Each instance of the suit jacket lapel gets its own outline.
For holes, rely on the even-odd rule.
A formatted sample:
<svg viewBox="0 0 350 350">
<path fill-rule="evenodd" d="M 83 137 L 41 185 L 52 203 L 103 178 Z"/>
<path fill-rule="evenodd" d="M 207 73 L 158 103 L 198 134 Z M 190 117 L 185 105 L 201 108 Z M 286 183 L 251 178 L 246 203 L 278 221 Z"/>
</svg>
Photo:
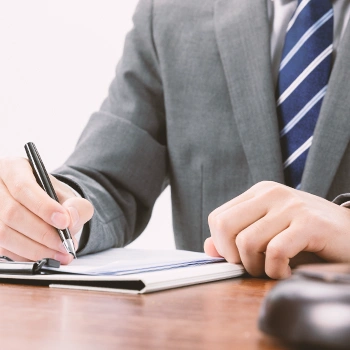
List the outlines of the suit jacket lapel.
<svg viewBox="0 0 350 350">
<path fill-rule="evenodd" d="M 254 182 L 269 180 L 283 182 L 283 174 L 274 90 L 271 71 L 270 46 L 270 36 L 266 0 L 218 0 L 215 4 L 215 26 L 219 50 L 227 81 L 234 115 L 238 126 L 240 135 Z"/>
<path fill-rule="evenodd" d="M 349 142 L 350 132 L 350 71 L 349 67 L 350 55 L 350 26 L 348 26 L 338 49 L 337 55 L 328 86 L 328 90 L 324 99 L 317 124 L 315 130 L 312 145 L 309 152 L 302 180 L 302 185 L 301 189 L 323 197 L 326 197 L 345 150 Z"/>
</svg>

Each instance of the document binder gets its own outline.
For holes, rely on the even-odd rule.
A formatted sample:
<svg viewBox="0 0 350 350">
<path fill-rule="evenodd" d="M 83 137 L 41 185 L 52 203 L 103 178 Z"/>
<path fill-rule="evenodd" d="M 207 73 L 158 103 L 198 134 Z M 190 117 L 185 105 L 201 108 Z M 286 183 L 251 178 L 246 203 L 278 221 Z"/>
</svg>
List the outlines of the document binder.
<svg viewBox="0 0 350 350">
<path fill-rule="evenodd" d="M 160 251 L 114 248 L 107 251 L 78 258 L 67 266 L 59 266 L 57 261 L 50 259 L 45 259 L 32 263 L 21 263 L 6 261 L 0 262 L 0 283 L 24 284 L 46 286 L 57 288 L 64 288 L 129 293 L 136 294 L 147 293 L 167 289 L 231 278 L 243 275 L 245 271 L 242 265 L 231 264 L 220 258 L 211 258 L 202 253 L 184 251 L 178 250 Z"/>
</svg>

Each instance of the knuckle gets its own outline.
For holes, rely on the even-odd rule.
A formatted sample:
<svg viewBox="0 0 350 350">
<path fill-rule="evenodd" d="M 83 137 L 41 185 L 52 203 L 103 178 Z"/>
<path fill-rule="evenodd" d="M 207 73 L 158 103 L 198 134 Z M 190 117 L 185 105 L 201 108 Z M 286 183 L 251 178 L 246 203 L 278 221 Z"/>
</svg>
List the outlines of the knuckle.
<svg viewBox="0 0 350 350">
<path fill-rule="evenodd" d="M 212 227 L 214 224 L 215 217 L 214 212 L 211 212 L 208 216 L 208 223 L 209 227 Z"/>
<path fill-rule="evenodd" d="M 50 228 L 46 228 L 41 234 L 40 239 L 40 243 L 46 246 L 50 246 L 50 244 L 52 241 L 53 236 L 52 233 L 52 229 Z"/>
<path fill-rule="evenodd" d="M 283 247 L 280 246 L 280 245 L 273 243 L 273 241 L 269 243 L 266 250 L 266 255 L 269 260 L 274 261 L 283 260 L 285 257 L 285 253 Z"/>
<path fill-rule="evenodd" d="M 13 179 L 13 184 L 11 188 L 11 193 L 14 198 L 18 200 L 19 199 L 25 194 L 27 190 L 29 185 L 28 182 L 22 179 Z"/>
<path fill-rule="evenodd" d="M 45 209 L 44 202 L 40 200 L 36 200 L 35 203 L 35 212 L 40 214 L 43 210 L 44 207 Z"/>
<path fill-rule="evenodd" d="M 277 182 L 266 180 L 262 180 L 264 181 L 261 181 L 252 186 L 253 188 L 260 189 L 272 188 L 277 186 L 281 184 L 275 183 Z"/>
<path fill-rule="evenodd" d="M 328 223 L 329 221 L 329 216 L 327 215 L 320 215 L 320 214 L 317 209 L 309 207 L 304 207 L 303 210 L 303 218 L 304 220 L 308 220 L 308 223 L 313 224 L 317 223 L 318 221 L 324 224 Z"/>
<path fill-rule="evenodd" d="M 259 246 L 259 242 L 258 238 L 263 236 L 266 229 L 270 225 L 272 220 L 264 217 L 252 225 L 248 227 L 238 234 L 236 238 L 236 244 L 240 251 L 249 252 L 256 252 Z"/>
<path fill-rule="evenodd" d="M 210 228 L 215 230 L 216 228 L 217 230 L 218 219 L 219 221 L 219 215 L 221 215 L 217 213 L 215 209 L 214 211 L 209 214 L 208 217 L 208 223 Z"/>
<path fill-rule="evenodd" d="M 16 221 L 17 214 L 19 209 L 19 207 L 18 203 L 14 201 L 10 201 L 2 211 L 1 216 L 5 223 L 9 224 L 15 221 Z"/>
<path fill-rule="evenodd" d="M 240 252 L 249 252 L 253 251 L 255 247 L 255 243 L 253 239 L 251 239 L 251 236 L 245 232 L 243 233 L 242 231 L 236 238 L 236 243 L 237 247 Z"/>
<path fill-rule="evenodd" d="M 227 221 L 223 216 L 219 215 L 214 217 L 211 222 L 211 229 L 212 229 L 214 233 L 219 234 L 226 233 L 228 230 L 228 226 Z"/>
<path fill-rule="evenodd" d="M 305 202 L 299 197 L 295 195 L 290 195 L 285 201 L 285 209 L 290 211 L 294 211 L 301 212 L 301 211 L 306 212 L 307 208 L 305 205 Z"/>
<path fill-rule="evenodd" d="M 283 198 L 287 197 L 288 198 L 290 191 L 288 187 L 277 183 L 272 184 L 274 185 L 269 186 L 266 192 L 266 194 L 272 198 L 278 198 L 283 197 Z"/>
<path fill-rule="evenodd" d="M 297 226 L 298 231 L 299 230 L 304 230 L 302 229 L 313 227 L 315 223 L 315 215 L 312 209 L 308 208 L 304 208 L 301 210 L 301 214 L 299 217 L 299 222 Z"/>
</svg>

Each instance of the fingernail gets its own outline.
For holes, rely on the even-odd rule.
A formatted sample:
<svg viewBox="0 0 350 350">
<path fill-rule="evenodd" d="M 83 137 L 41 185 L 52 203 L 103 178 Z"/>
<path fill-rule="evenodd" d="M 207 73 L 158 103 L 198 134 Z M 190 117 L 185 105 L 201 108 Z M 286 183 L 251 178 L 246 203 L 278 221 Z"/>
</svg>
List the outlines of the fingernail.
<svg viewBox="0 0 350 350">
<path fill-rule="evenodd" d="M 71 217 L 72 223 L 72 227 L 74 227 L 78 224 L 79 220 L 79 214 L 76 208 L 72 207 L 69 207 L 68 209 Z"/>
<path fill-rule="evenodd" d="M 51 219 L 52 222 L 54 227 L 63 229 L 67 227 L 67 217 L 65 214 L 58 212 L 56 212 L 52 214 Z"/>
</svg>

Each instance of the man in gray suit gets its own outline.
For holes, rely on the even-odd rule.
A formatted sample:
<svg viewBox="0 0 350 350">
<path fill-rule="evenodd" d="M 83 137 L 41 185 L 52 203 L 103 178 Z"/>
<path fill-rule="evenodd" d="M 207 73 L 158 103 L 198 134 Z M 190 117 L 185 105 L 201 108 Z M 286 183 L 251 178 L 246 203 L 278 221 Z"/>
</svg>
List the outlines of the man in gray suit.
<svg viewBox="0 0 350 350">
<path fill-rule="evenodd" d="M 345 30 L 344 18 L 337 20 L 343 28 L 328 87 L 313 135 L 313 142 L 306 161 L 299 190 L 284 185 L 284 174 L 275 95 L 276 57 L 281 57 L 278 33 L 274 32 L 277 19 L 275 12 L 287 1 L 253 0 L 141 0 L 134 15 L 134 27 L 127 37 L 123 56 L 119 64 L 107 98 L 98 112 L 93 114 L 70 158 L 55 174 L 53 181 L 62 205 L 50 200 L 36 183 L 27 161 L 23 159 L 2 159 L 0 166 L 0 195 L 2 206 L 0 210 L 0 253 L 19 260 L 26 259 L 35 260 L 47 255 L 68 264 L 72 258 L 65 253 L 52 225 L 62 229 L 69 226 L 73 234 L 84 228 L 79 241 L 79 255 L 95 252 L 115 246 L 124 246 L 137 237 L 147 225 L 155 201 L 167 184 L 171 185 L 175 240 L 177 248 L 202 252 L 204 241 L 207 254 L 221 255 L 231 262 L 242 262 L 250 274 L 257 276 L 266 273 L 273 278 L 284 278 L 290 275 L 289 261 L 301 252 L 309 252 L 318 258 L 333 262 L 350 261 L 350 211 L 338 204 L 345 202 L 350 188 L 349 110 L 350 92 L 349 86 L 350 28 Z M 283 10 L 297 6 L 296 1 L 290 1 Z M 83 198 L 76 197 L 71 188 L 75 189 Z"/>
</svg>

